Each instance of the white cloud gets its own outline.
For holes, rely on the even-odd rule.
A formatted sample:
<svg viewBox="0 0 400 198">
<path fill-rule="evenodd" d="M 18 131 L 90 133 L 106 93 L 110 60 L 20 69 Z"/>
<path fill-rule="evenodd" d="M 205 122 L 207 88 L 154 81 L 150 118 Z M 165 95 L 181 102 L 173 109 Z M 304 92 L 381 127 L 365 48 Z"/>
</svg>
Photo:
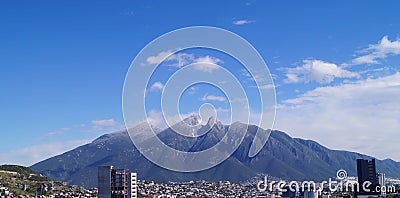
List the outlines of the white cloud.
<svg viewBox="0 0 400 198">
<path fill-rule="evenodd" d="M 170 64 L 170 66 L 181 67 L 190 64 L 194 59 L 194 55 L 192 54 L 182 53 L 178 53 L 173 55 L 167 60 L 170 61 L 174 61 L 175 63 Z"/>
<path fill-rule="evenodd" d="M 204 64 L 197 64 L 193 67 L 197 70 L 205 72 L 211 72 L 214 70 L 219 69 L 219 66 L 216 66 L 220 63 L 223 63 L 223 61 L 215 57 L 209 56 L 202 56 L 197 58 L 196 59 L 194 54 L 182 53 L 173 53 L 172 49 L 167 51 L 164 51 L 155 56 L 151 56 L 146 59 L 146 62 L 142 63 L 141 62 L 141 66 L 145 66 L 154 65 L 161 63 L 163 61 L 168 62 L 168 66 L 178 67 L 179 68 L 192 63 L 206 63 Z"/>
<path fill-rule="evenodd" d="M 162 129 L 166 128 L 167 125 L 162 112 L 157 111 L 155 110 L 151 110 L 151 111 L 147 113 L 147 121 L 152 124 L 152 125 Z"/>
<path fill-rule="evenodd" d="M 6 164 L 16 164 L 26 166 L 34 165 L 33 164 L 46 159 L 57 155 L 67 151 L 75 148 L 79 146 L 90 142 L 90 140 L 70 140 L 72 141 L 54 142 L 45 144 L 35 145 L 23 148 L 16 150 L 8 151 L 0 153 L 0 162 Z"/>
<path fill-rule="evenodd" d="M 398 132 L 400 129 L 400 103 L 398 99 L 400 96 L 400 72 L 392 75 L 375 79 L 360 80 L 352 83 L 335 86 L 320 87 L 307 92 L 299 97 L 284 101 L 279 107 L 277 113 L 276 128 L 289 132 L 293 136 L 316 140 L 329 148 L 354 151 L 371 155 L 381 158 L 392 158 L 396 160 L 400 160 L 400 154 L 396 150 L 398 143 Z"/>
<path fill-rule="evenodd" d="M 223 63 L 223 61 L 217 58 L 209 56 L 202 56 L 204 57 L 200 57 L 194 60 L 195 61 L 193 62 L 198 64 L 194 65 L 194 69 L 205 72 L 209 72 L 210 73 L 215 70 L 219 69 L 221 68 L 217 65 L 220 63 Z"/>
<path fill-rule="evenodd" d="M 380 59 L 384 59 L 390 55 L 400 55 L 400 39 L 395 40 L 391 42 L 388 38 L 388 36 L 384 36 L 379 43 L 369 45 L 369 47 L 360 51 L 360 53 L 364 53 L 364 55 L 360 56 L 357 57 L 352 60 L 352 64 L 356 65 L 363 64 L 378 64 Z"/>
<path fill-rule="evenodd" d="M 115 126 L 119 124 L 118 122 L 117 122 L 113 119 L 107 119 L 103 120 L 95 120 L 91 121 L 92 124 L 96 126 Z"/>
<path fill-rule="evenodd" d="M 164 87 L 164 84 L 160 82 L 156 82 L 150 87 L 150 91 L 154 91 L 158 90 L 162 91 Z"/>
<path fill-rule="evenodd" d="M 92 120 L 90 125 L 86 127 L 81 128 L 79 131 L 82 132 L 94 134 L 100 134 L 107 133 L 115 131 L 119 131 L 123 129 L 125 129 L 125 125 L 116 121 L 113 119 L 106 119 L 104 120 Z"/>
<path fill-rule="evenodd" d="M 376 64 L 379 62 L 375 59 L 379 58 L 374 55 L 370 54 L 362 56 L 356 58 L 352 60 L 352 62 L 354 65 L 365 64 Z"/>
<path fill-rule="evenodd" d="M 208 95 L 207 94 L 202 97 L 202 101 L 219 101 L 221 102 L 226 101 L 226 98 L 222 96 Z"/>
<path fill-rule="evenodd" d="M 234 20 L 232 23 L 235 25 L 243 25 L 252 23 L 256 22 L 253 20 L 247 20 L 243 19 L 241 20 Z"/>
<path fill-rule="evenodd" d="M 158 53 L 157 55 L 148 57 L 145 62 L 141 63 L 141 66 L 147 66 L 159 64 L 164 61 L 166 62 L 170 62 L 169 66 L 180 67 L 181 67 L 190 63 L 194 60 L 194 56 L 193 54 L 181 53 L 173 53 L 172 49 Z"/>
<path fill-rule="evenodd" d="M 340 67 L 335 64 L 326 62 L 319 60 L 304 60 L 303 65 L 293 68 L 283 68 L 287 71 L 286 75 L 286 79 L 283 81 L 287 83 L 291 83 L 306 82 L 315 81 L 319 83 L 328 83 L 332 82 L 336 78 L 349 78 L 358 77 L 359 74 L 344 69 Z"/>
<path fill-rule="evenodd" d="M 158 55 L 148 57 L 146 60 L 146 62 L 142 63 L 141 66 L 146 66 L 158 64 L 162 62 L 162 61 L 168 57 L 173 54 L 172 50 L 167 50 L 169 51 L 164 51 L 157 54 Z"/>
</svg>

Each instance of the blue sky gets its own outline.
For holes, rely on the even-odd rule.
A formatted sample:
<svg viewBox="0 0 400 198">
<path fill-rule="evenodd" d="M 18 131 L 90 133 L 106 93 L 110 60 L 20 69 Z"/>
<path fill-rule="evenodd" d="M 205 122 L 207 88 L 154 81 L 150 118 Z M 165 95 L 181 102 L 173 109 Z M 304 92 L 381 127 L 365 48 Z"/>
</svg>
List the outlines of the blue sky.
<svg viewBox="0 0 400 198">
<path fill-rule="evenodd" d="M 233 2 L 211 1 L 184 2 L 174 1 L 120 1 L 116 2 L 100 1 L 2 1 L 0 8 L 0 100 L 2 141 L 0 155 L 0 164 L 11 163 L 29 165 L 88 142 L 104 133 L 123 129 L 121 102 L 124 79 L 133 59 L 143 47 L 158 36 L 178 28 L 199 25 L 213 26 L 223 28 L 242 36 L 256 48 L 264 59 L 273 75 L 276 87 L 278 107 L 275 128 L 286 131 L 292 136 L 315 140 L 330 148 L 349 150 L 373 155 L 381 159 L 386 158 L 400 159 L 396 145 L 400 123 L 399 97 L 400 27 L 397 1 L 374 2 L 352 1 L 309 1 L 305 2 L 285 1 L 237 1 Z M 218 91 L 208 90 L 198 93 L 198 98 L 218 95 Z M 219 57 L 215 53 L 199 52 L 196 58 L 208 56 Z M 222 65 L 231 63 L 228 59 Z M 217 104 L 219 99 L 214 97 Z"/>
</svg>

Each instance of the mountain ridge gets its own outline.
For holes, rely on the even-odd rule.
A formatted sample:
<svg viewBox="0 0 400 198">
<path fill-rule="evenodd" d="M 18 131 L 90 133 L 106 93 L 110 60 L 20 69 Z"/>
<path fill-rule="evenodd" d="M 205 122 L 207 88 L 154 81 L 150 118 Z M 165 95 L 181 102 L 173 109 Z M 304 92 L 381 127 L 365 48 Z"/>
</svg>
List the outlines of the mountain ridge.
<svg viewBox="0 0 400 198">
<path fill-rule="evenodd" d="M 246 135 L 242 142 L 235 152 L 225 161 L 213 168 L 203 171 L 191 173 L 180 173 L 164 169 L 147 160 L 135 147 L 131 141 L 127 131 L 117 132 L 103 135 L 89 143 L 72 150 L 37 163 L 31 166 L 32 169 L 53 179 L 87 187 L 97 186 L 97 166 L 104 165 L 114 165 L 121 168 L 127 168 L 134 172 L 138 172 L 140 178 L 164 182 L 198 180 L 202 179 L 214 181 L 229 180 L 236 182 L 243 181 L 260 173 L 282 178 L 300 180 L 325 180 L 336 175 L 337 170 L 344 169 L 351 175 L 356 175 L 356 159 L 360 158 L 369 159 L 373 157 L 358 153 L 340 150 L 332 150 L 312 140 L 306 140 L 299 138 L 294 138 L 283 132 L 275 130 L 271 132 L 270 136 L 260 153 L 251 158 L 246 155 L 258 129 L 256 125 L 247 125 Z M 169 128 L 157 133 L 157 137 L 170 146 L 179 150 L 196 151 L 205 149 L 219 141 L 221 136 L 225 134 L 229 126 L 213 125 L 208 133 L 202 135 L 197 138 L 187 139 L 174 133 Z M 386 173 L 388 177 L 400 177 L 400 163 L 393 160 L 377 160 L 377 166 L 378 170 Z"/>
</svg>

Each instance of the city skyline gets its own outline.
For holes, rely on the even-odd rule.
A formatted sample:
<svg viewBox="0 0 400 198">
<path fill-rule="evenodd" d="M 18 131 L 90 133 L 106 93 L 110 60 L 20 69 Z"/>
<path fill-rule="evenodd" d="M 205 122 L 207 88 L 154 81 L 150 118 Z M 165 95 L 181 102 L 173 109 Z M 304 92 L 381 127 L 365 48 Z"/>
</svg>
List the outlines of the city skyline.
<svg viewBox="0 0 400 198">
<path fill-rule="evenodd" d="M 241 36 L 251 43 L 265 60 L 273 77 L 277 95 L 277 115 L 274 129 L 285 131 L 292 136 L 314 140 L 331 149 L 349 150 L 374 156 L 379 159 L 389 158 L 399 161 L 400 155 L 395 148 L 400 127 L 399 113 L 400 81 L 400 50 L 398 1 L 362 3 L 356 2 L 291 2 L 291 7 L 282 2 L 241 1 L 228 3 L 207 1 L 183 4 L 178 2 L 150 2 L 134 1 L 116 3 L 111 5 L 103 2 L 69 2 L 47 3 L 27 2 L 20 4 L 12 2 L 2 3 L 0 13 L 2 28 L 0 32 L 2 48 L 0 81 L 2 94 L 0 101 L 1 116 L 4 141 L 0 148 L 0 164 L 12 164 L 31 165 L 47 158 L 64 152 L 91 141 L 102 134 L 124 129 L 121 106 L 122 90 L 126 73 L 133 59 L 144 46 L 160 35 L 179 28 L 200 25 L 224 28 Z M 200 59 L 234 68 L 233 63 L 212 52 L 188 51 L 183 58 L 175 59 L 167 69 L 178 69 L 181 62 L 192 63 Z M 221 113 L 226 107 L 225 99 L 219 91 L 205 87 L 192 90 L 198 102 L 208 101 L 221 106 Z M 149 94 L 159 95 L 165 83 L 156 79 L 148 84 Z M 251 83 L 246 75 L 235 69 L 241 81 Z M 149 111 L 156 120 L 160 111 Z M 212 68 L 202 68 L 206 72 L 212 72 Z"/>
</svg>

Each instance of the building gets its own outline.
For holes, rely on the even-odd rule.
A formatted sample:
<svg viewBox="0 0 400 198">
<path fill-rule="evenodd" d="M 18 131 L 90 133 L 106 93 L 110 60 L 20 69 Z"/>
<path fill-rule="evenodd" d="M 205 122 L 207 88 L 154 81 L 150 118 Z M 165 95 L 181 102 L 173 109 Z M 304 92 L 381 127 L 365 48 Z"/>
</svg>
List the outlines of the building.
<svg viewBox="0 0 400 198">
<path fill-rule="evenodd" d="M 98 169 L 98 198 L 137 198 L 137 177 L 136 173 L 130 173 L 125 169 L 116 169 L 112 166 L 99 166 Z"/>
<path fill-rule="evenodd" d="M 379 173 L 378 176 L 380 186 L 385 186 L 385 181 L 386 183 L 385 179 L 386 181 L 385 173 Z"/>
<path fill-rule="evenodd" d="M 378 176 L 379 185 L 381 186 L 381 196 L 384 196 L 385 198 L 386 194 L 386 187 L 382 187 L 385 186 L 386 186 L 385 179 L 386 181 L 385 174 L 386 173 L 379 173 Z"/>
<path fill-rule="evenodd" d="M 361 197 L 378 196 L 380 193 L 375 190 L 379 189 L 376 187 L 379 186 L 379 183 L 376 171 L 375 160 L 375 159 L 370 160 L 358 159 L 357 160 L 357 174 L 358 178 L 359 190 L 360 191 L 356 192 L 356 197 Z M 370 182 L 370 185 L 365 185 L 366 189 L 364 191 L 363 185 L 368 183 L 366 182 Z"/>
<path fill-rule="evenodd" d="M 130 198 L 137 198 L 137 173 L 130 173 L 130 176 L 128 184 L 129 187 L 128 192 Z"/>
</svg>

